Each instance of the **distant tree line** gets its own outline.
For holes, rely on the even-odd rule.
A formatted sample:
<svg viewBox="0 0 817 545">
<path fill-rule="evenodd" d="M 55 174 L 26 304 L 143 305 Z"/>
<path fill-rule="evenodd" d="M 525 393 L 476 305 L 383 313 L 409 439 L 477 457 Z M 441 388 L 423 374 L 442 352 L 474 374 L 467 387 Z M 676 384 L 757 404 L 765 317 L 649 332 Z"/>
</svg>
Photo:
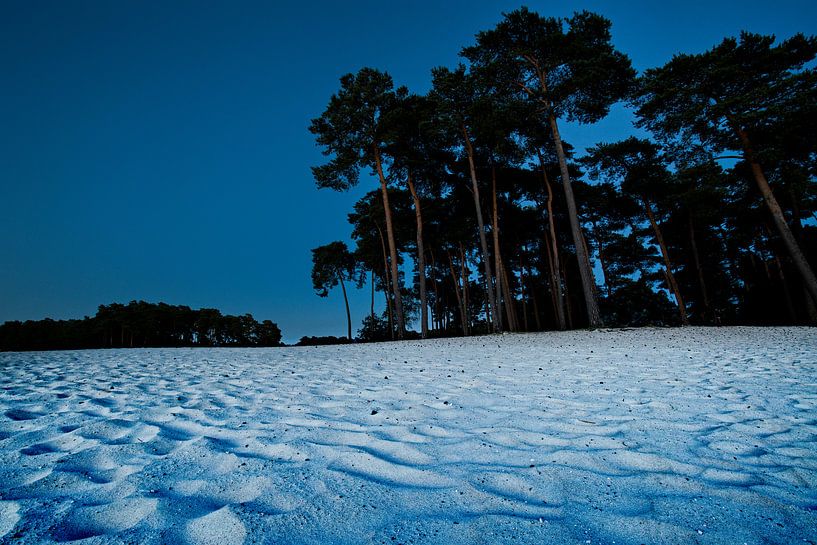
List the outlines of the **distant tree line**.
<svg viewBox="0 0 817 545">
<path fill-rule="evenodd" d="M 296 346 L 321 346 L 328 345 L 347 344 L 351 342 L 348 337 L 324 336 L 302 336 L 296 344 Z"/>
<path fill-rule="evenodd" d="M 111 348 L 218 346 L 241 347 L 260 346 L 264 347 L 279 346 L 281 342 L 281 332 L 277 325 L 269 320 L 258 322 L 249 314 L 239 316 L 225 315 L 215 309 L 204 309 L 194 310 L 189 307 L 139 301 L 132 301 L 126 305 L 114 303 L 100 306 L 95 316 L 69 320 L 10 321 L 0 325 L 0 350 L 11 351 Z"/>
<path fill-rule="evenodd" d="M 319 296 L 340 285 L 347 303 L 347 336 L 353 337 L 346 285 L 371 285 L 371 306 L 358 336 L 363 340 L 405 338 L 413 320 L 423 336 L 653 324 L 817 324 L 817 227 L 817 73 L 814 68 L 817 39 L 799 34 L 780 42 L 772 36 L 743 33 L 699 54 L 677 54 L 666 65 L 637 74 L 626 55 L 613 47 L 609 19 L 584 11 L 567 18 L 544 17 L 523 7 L 505 15 L 495 28 L 477 33 L 475 43 L 461 50 L 462 65 L 432 69 L 430 92 L 418 95 L 395 85 L 387 73 L 370 67 L 342 77 L 324 112 L 309 126 L 328 161 L 312 169 L 318 187 L 344 191 L 358 184 L 361 172 L 371 175 L 379 187 L 358 200 L 349 216 L 355 248 L 338 241 L 313 249 L 313 285 Z M 563 122 L 596 123 L 618 102 L 635 109 L 637 126 L 648 131 L 617 142 L 602 142 L 579 154 L 565 139 Z M 384 293 L 385 308 L 375 308 L 375 290 Z"/>
</svg>

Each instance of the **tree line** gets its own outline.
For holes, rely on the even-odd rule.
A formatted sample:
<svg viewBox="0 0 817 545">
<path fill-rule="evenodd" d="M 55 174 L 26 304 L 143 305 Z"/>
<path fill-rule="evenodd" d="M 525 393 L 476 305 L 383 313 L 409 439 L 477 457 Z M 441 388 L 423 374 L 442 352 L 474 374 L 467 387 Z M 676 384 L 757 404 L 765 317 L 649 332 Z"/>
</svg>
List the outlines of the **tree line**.
<svg viewBox="0 0 817 545">
<path fill-rule="evenodd" d="M 371 286 L 371 305 L 358 336 L 366 341 L 410 336 L 406 325 L 419 320 L 420 336 L 655 324 L 792 324 L 817 322 L 817 282 L 812 265 L 817 257 L 817 183 L 817 72 L 813 69 L 817 39 L 799 34 L 785 40 L 744 32 L 700 54 L 677 54 L 663 66 L 636 73 L 627 55 L 612 46 L 610 20 L 585 10 L 567 18 L 544 17 L 524 7 L 504 15 L 495 28 L 477 33 L 475 43 L 462 49 L 459 66 L 432 68 L 430 91 L 423 95 L 395 85 L 389 73 L 368 67 L 340 78 L 340 87 L 309 128 L 328 161 L 312 168 L 316 186 L 344 192 L 359 183 L 361 172 L 370 173 L 380 186 L 359 199 L 349 217 L 354 248 L 338 241 L 313 249 L 312 284 L 320 297 L 340 285 L 346 303 L 347 337 L 353 338 L 346 285 Z M 601 142 L 579 154 L 560 131 L 565 122 L 596 123 L 618 102 L 633 108 L 640 133 L 616 142 Z M 384 293 L 385 309 L 375 309 L 375 290 Z"/>
<path fill-rule="evenodd" d="M 153 347 L 190 347 L 197 346 L 262 347 L 281 346 L 281 332 L 277 325 L 269 320 L 258 322 L 249 314 L 239 316 L 223 315 L 219 310 L 205 308 L 194 310 L 186 306 L 169 305 L 164 303 L 153 304 L 142 301 L 132 301 L 126 305 L 120 304 L 100 305 L 95 316 L 68 320 L 8 321 L 0 326 L 0 351 L 56 350 L 77 349 Z"/>
</svg>

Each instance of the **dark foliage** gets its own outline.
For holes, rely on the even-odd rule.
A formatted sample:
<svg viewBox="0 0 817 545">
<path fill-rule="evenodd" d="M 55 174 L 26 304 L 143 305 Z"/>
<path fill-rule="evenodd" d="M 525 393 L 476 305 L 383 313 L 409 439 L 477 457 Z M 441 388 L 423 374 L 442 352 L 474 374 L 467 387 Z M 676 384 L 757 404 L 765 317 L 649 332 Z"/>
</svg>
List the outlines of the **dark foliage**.
<svg viewBox="0 0 817 545">
<path fill-rule="evenodd" d="M 396 318 L 421 319 L 423 337 L 586 327 L 697 324 L 817 324 L 817 214 L 817 39 L 799 34 L 786 40 L 746 33 L 725 40 L 701 54 L 680 54 L 637 77 L 627 56 L 614 48 L 609 19 L 584 11 L 567 18 L 544 17 L 524 7 L 504 14 L 496 27 L 477 33 L 474 44 L 461 50 L 461 65 L 433 68 L 427 97 L 397 88 L 386 74 L 369 68 L 344 78 L 327 111 L 310 127 L 331 162 L 314 170 L 318 185 L 344 189 L 356 183 L 360 168 L 378 170 L 377 153 L 386 165 L 380 191 L 363 196 L 349 216 L 354 243 L 355 275 L 371 282 L 371 307 L 357 336 L 366 342 L 399 338 Z M 577 154 L 557 127 L 561 119 L 591 124 L 605 117 L 614 103 L 624 100 L 637 107 L 637 124 L 651 134 L 600 144 Z M 375 309 L 375 292 L 385 294 L 386 308 Z M 387 231 L 383 218 L 391 209 L 393 226 Z"/>
<path fill-rule="evenodd" d="M 0 325 L 0 351 L 58 350 L 108 348 L 220 346 L 241 347 L 265 347 L 280 346 L 282 333 L 276 324 L 268 320 L 258 322 L 249 313 L 241 316 L 223 315 L 217 309 L 205 309 L 193 310 L 186 306 L 178 306 L 162 303 L 154 304 L 141 301 L 133 301 L 126 305 L 119 304 L 101 305 L 94 317 L 69 320 L 10 321 Z"/>
<path fill-rule="evenodd" d="M 302 336 L 296 344 L 296 346 L 320 346 L 329 345 L 348 344 L 352 342 L 352 341 L 345 337 L 325 336 Z"/>
</svg>

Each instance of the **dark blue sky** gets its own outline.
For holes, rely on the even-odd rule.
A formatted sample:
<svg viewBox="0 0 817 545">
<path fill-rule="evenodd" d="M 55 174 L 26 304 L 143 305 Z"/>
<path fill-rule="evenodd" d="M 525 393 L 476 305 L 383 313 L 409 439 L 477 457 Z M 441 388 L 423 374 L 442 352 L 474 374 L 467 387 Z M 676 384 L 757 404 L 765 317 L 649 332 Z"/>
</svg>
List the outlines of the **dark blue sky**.
<svg viewBox="0 0 817 545">
<path fill-rule="evenodd" d="M 367 65 L 389 71 L 397 82 L 420 92 L 427 89 L 431 66 L 456 64 L 459 47 L 470 44 L 475 32 L 492 26 L 517 2 L 464 0 L 432 2 L 300 2 L 277 8 L 274 2 L 132 1 L 5 1 L 0 12 L 0 320 L 91 316 L 98 304 L 142 299 L 218 309 L 276 320 L 290 342 L 303 335 L 345 334 L 345 318 L 339 292 L 320 300 L 310 288 L 310 247 L 348 237 L 347 214 L 358 195 L 376 185 L 365 178 L 360 189 L 344 195 L 315 189 L 308 167 L 323 160 L 307 129 L 309 120 L 322 112 L 341 75 Z M 562 16 L 585 8 L 612 18 L 614 40 L 640 70 L 666 62 L 675 51 L 698 52 L 743 29 L 786 37 L 796 32 L 816 33 L 817 3 L 806 1 L 528 2 L 530 7 L 544 14 Z M 632 132 L 628 114 L 620 108 L 610 118 L 593 127 L 564 127 L 564 138 L 581 147 Z M 368 290 L 351 295 L 356 324 L 368 309 Z"/>
</svg>

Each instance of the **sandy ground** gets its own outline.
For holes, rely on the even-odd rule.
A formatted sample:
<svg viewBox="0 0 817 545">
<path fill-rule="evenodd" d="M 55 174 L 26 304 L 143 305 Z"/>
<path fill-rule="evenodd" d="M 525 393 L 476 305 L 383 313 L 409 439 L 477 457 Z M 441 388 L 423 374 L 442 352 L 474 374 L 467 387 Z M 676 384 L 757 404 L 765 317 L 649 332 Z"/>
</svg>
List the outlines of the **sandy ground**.
<svg viewBox="0 0 817 545">
<path fill-rule="evenodd" d="M 817 542 L 817 329 L 687 328 L 529 334 L 338 347 L 263 349 L 162 349 L 0 354 L 0 543 L 178 543 L 230 545 L 244 543 L 306 544 L 639 543 L 795 544 Z"/>
</svg>

